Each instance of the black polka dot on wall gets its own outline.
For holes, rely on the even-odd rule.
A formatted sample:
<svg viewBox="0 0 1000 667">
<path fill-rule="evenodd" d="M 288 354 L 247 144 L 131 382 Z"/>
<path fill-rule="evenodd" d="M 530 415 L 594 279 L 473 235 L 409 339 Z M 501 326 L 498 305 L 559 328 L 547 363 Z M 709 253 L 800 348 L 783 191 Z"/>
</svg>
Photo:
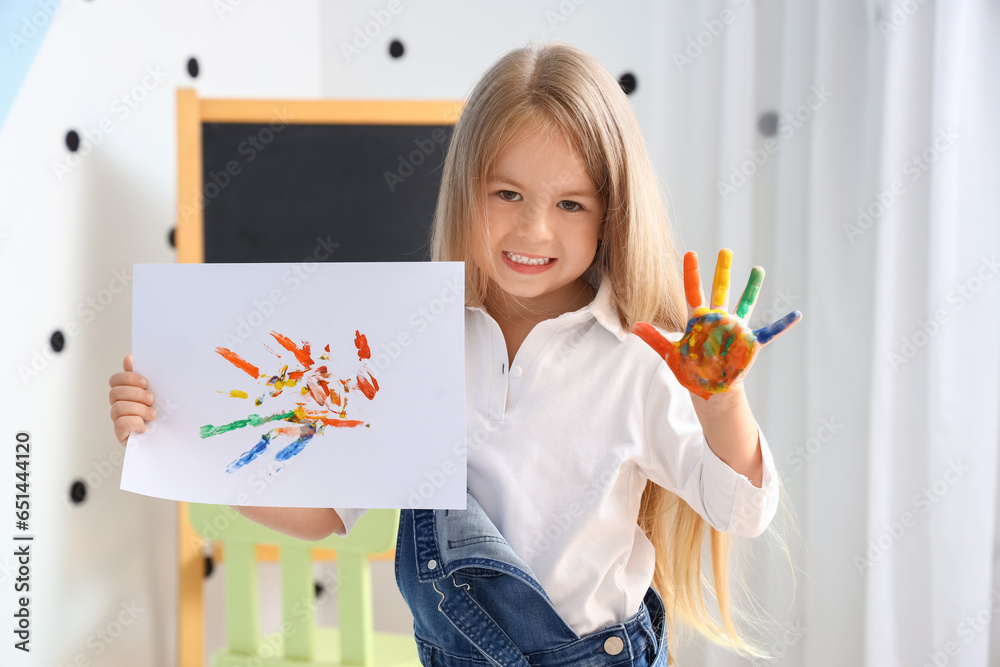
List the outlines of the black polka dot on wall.
<svg viewBox="0 0 1000 667">
<path fill-rule="evenodd" d="M 774 112 L 765 112 L 759 117 L 758 126 L 761 133 L 765 136 L 772 136 L 777 133 L 778 119 L 778 114 Z"/>
<path fill-rule="evenodd" d="M 390 55 L 394 58 L 401 58 L 404 52 L 404 47 L 402 43 L 398 40 L 394 40 L 390 43 L 389 50 Z"/>
<path fill-rule="evenodd" d="M 64 349 L 65 345 L 65 340 L 64 336 L 62 332 L 57 330 L 51 335 L 50 342 L 52 349 L 56 352 L 60 352 Z"/>
<path fill-rule="evenodd" d="M 168 235 L 168 242 L 171 248 L 176 248 L 176 228 L 171 228 Z"/>
<path fill-rule="evenodd" d="M 70 151 L 75 152 L 78 150 L 80 143 L 80 139 L 78 134 L 75 130 L 71 130 L 66 133 L 65 142 L 67 147 Z"/>
<path fill-rule="evenodd" d="M 76 480 L 71 484 L 70 494 L 70 498 L 75 505 L 83 502 L 86 499 L 87 491 L 86 485 L 80 480 Z"/>
<path fill-rule="evenodd" d="M 207 578 L 213 574 L 214 570 L 214 561 L 211 555 L 206 555 L 204 558 L 204 577 Z"/>
<path fill-rule="evenodd" d="M 187 65 L 187 70 L 189 74 L 192 78 L 198 77 L 200 71 L 199 66 L 198 60 L 193 57 L 188 60 Z"/>
<path fill-rule="evenodd" d="M 625 93 L 628 95 L 632 94 L 635 90 L 637 86 L 636 76 L 630 72 L 626 72 L 619 77 L 619 84 Z"/>
</svg>

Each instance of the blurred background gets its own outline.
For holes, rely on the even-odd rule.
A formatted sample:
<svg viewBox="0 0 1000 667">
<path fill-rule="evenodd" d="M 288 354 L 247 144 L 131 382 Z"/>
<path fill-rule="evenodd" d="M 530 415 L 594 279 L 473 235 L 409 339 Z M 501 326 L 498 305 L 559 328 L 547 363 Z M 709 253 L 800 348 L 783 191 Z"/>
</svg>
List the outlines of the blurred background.
<svg viewBox="0 0 1000 667">
<path fill-rule="evenodd" d="M 805 314 L 802 324 L 767 351 L 747 381 L 749 398 L 781 471 L 791 511 L 773 524 L 793 554 L 796 588 L 778 541 L 750 541 L 750 587 L 769 622 L 764 640 L 777 659 L 765 664 L 828 666 L 1000 665 L 997 515 L 1000 412 L 1000 133 L 1000 3 L 991 0 L 700 0 L 692 2 L 555 0 L 505 2 L 274 0 L 1 0 L 0 5 L 0 325 L 3 507 L 11 508 L 16 491 L 14 447 L 18 432 L 30 432 L 32 456 L 31 654 L 16 650 L 9 629 L 0 648 L 2 665 L 177 665 L 177 521 L 175 503 L 120 491 L 121 453 L 108 417 L 108 379 L 130 351 L 132 264 L 176 261 L 177 189 L 176 90 L 193 87 L 200 98 L 461 100 L 494 59 L 531 39 L 561 39 L 594 53 L 628 92 L 667 199 L 680 248 L 712 258 L 722 246 L 734 249 L 734 285 L 760 263 L 768 272 L 752 322 L 757 328 L 796 308 Z M 412 619 L 396 587 L 391 560 L 373 563 L 375 629 L 410 632 Z M 0 529 L 0 616 L 13 628 L 18 571 L 13 510 L 7 510 Z M 220 566 L 205 578 L 206 656 L 225 642 Z M 675 647 L 680 665 L 746 665 L 750 662 L 696 641 Z M 262 630 L 280 626 L 276 564 L 260 566 Z M 319 621 L 336 624 L 336 606 L 329 592 L 319 597 Z M 317 580 L 327 578 L 335 563 L 317 563 Z"/>
</svg>

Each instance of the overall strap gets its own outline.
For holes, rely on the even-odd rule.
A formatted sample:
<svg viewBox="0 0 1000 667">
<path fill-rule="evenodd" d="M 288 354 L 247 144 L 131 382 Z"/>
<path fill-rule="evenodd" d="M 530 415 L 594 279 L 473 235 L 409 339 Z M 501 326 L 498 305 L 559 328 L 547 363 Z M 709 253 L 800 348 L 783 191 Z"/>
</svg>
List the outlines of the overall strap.
<svg viewBox="0 0 1000 667">
<path fill-rule="evenodd" d="M 435 590 L 443 597 L 437 608 L 467 640 L 489 660 L 500 667 L 530 667 L 530 664 L 506 633 L 470 594 L 468 584 L 458 584 L 453 576 L 433 583 Z M 448 596 L 437 587 L 438 582 L 448 591 Z"/>
</svg>

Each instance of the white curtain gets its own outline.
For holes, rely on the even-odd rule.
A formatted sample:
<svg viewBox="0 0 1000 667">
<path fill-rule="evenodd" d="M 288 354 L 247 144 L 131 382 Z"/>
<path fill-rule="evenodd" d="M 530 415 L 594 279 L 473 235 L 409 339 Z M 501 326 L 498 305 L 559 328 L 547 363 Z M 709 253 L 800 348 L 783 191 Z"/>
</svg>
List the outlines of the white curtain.
<svg viewBox="0 0 1000 667">
<path fill-rule="evenodd" d="M 656 83 L 647 138 L 668 197 L 682 248 L 698 250 L 706 273 L 721 246 L 734 249 L 734 290 L 741 289 L 752 265 L 764 265 L 768 275 L 752 323 L 759 327 L 795 308 L 805 313 L 801 324 L 763 352 L 748 380 L 749 397 L 781 470 L 797 527 L 780 526 L 796 564 L 796 592 L 779 544 L 765 537 L 753 544 L 752 590 L 771 622 L 766 641 L 778 665 L 847 666 L 1000 665 L 1000 582 L 995 582 L 1000 385 L 1000 134 L 1000 4 L 995 0 L 789 1 L 718 1 L 652 4 L 651 55 Z M 745 665 L 751 662 L 699 642 L 680 647 L 679 665 Z"/>
</svg>

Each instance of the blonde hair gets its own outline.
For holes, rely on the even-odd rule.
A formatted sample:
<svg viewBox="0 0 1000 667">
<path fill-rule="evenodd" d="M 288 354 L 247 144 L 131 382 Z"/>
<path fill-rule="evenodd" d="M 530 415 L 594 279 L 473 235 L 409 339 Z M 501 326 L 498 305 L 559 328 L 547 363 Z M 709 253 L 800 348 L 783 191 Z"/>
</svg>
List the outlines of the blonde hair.
<svg viewBox="0 0 1000 667">
<path fill-rule="evenodd" d="M 431 233 L 431 252 L 433 261 L 466 261 L 466 301 L 469 306 L 482 306 L 490 296 L 490 281 L 481 264 L 467 260 L 485 256 L 485 194 L 483 186 L 501 151 L 528 127 L 561 131 L 578 153 L 606 208 L 596 255 L 584 278 L 594 287 L 605 277 L 611 281 L 613 301 L 625 330 L 641 320 L 671 331 L 684 331 L 687 314 L 678 254 L 671 236 L 665 205 L 634 113 L 618 82 L 595 58 L 581 50 L 556 40 L 516 48 L 494 63 L 475 86 L 452 133 Z M 730 535 L 714 529 L 679 496 L 649 481 L 643 491 L 638 523 L 656 549 L 653 585 L 663 599 L 670 647 L 676 620 L 720 646 L 756 657 L 769 658 L 760 646 L 740 637 L 733 622 L 733 608 L 741 618 L 746 615 L 731 600 L 729 586 Z M 713 587 L 701 570 L 702 546 L 708 531 L 715 586 L 722 626 L 715 622 L 705 607 L 701 586 Z"/>
</svg>

